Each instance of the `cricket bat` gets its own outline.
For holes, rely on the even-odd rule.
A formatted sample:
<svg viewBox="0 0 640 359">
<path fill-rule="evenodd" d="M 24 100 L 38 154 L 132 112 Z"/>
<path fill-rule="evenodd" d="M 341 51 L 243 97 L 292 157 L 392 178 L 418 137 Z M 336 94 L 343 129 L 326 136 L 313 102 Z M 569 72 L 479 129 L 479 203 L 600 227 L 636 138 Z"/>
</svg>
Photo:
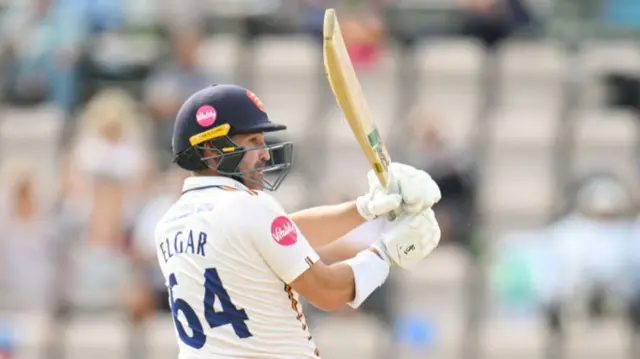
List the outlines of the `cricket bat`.
<svg viewBox="0 0 640 359">
<path fill-rule="evenodd" d="M 330 86 L 343 113 L 367 160 L 373 169 L 381 185 L 389 191 L 393 190 L 388 167 L 390 162 L 388 151 L 378 129 L 369 106 L 355 72 L 345 45 L 337 17 L 334 9 L 327 9 L 324 16 L 323 31 L 323 50 L 324 66 Z"/>
</svg>

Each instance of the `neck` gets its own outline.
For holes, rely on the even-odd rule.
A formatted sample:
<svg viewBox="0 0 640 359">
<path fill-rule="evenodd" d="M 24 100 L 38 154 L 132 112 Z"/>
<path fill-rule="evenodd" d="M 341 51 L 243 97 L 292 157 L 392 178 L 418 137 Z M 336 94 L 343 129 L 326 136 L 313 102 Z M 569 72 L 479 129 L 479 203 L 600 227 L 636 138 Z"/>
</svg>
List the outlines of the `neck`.
<svg viewBox="0 0 640 359">
<path fill-rule="evenodd" d="M 197 172 L 192 172 L 192 176 L 197 177 L 217 176 L 232 179 L 236 181 L 245 186 L 247 185 L 245 183 L 240 176 L 233 176 L 223 175 L 218 172 L 214 170 L 210 170 L 205 170 Z"/>
<path fill-rule="evenodd" d="M 211 169 L 208 169 L 204 170 L 196 172 L 191 172 L 191 175 L 194 176 L 198 177 L 201 176 L 220 176 L 220 174 L 216 171 Z"/>
</svg>

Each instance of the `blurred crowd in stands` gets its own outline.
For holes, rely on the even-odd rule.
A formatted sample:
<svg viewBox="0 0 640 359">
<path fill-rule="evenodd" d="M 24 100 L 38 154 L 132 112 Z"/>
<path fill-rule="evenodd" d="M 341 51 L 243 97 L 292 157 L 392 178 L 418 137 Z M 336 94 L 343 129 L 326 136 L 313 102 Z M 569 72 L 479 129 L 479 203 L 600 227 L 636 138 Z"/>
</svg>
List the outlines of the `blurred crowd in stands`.
<svg viewBox="0 0 640 359">
<path fill-rule="evenodd" d="M 148 2 L 65 0 L 31 0 L 6 4 L 2 12 L 2 92 L 5 105 L 29 108 L 48 103 L 62 111 L 65 121 L 59 161 L 60 175 L 59 188 L 49 202 L 38 201 L 37 162 L 25 163 L 19 159 L 9 162 L 6 178 L 10 182 L 4 212 L 3 281 L 10 288 L 2 299 L 5 306 L 50 306 L 52 293 L 63 287 L 68 293 L 68 305 L 94 309 L 107 308 L 127 303 L 138 316 L 154 307 L 168 309 L 164 285 L 155 266 L 155 253 L 152 243 L 154 222 L 180 192 L 180 180 L 187 175 L 171 166 L 170 139 L 175 112 L 190 93 L 210 84 L 230 79 L 230 74 L 209 73 L 200 64 L 199 50 L 208 30 L 202 11 L 212 6 L 233 7 L 233 2 L 214 4 L 164 1 Z M 301 26 L 313 36 L 319 36 L 324 8 L 337 5 L 344 15 L 343 28 L 355 64 L 361 69 L 375 62 L 382 50 L 385 32 L 379 12 L 392 1 L 304 1 L 296 4 Z M 471 214 L 469 202 L 468 187 L 450 164 L 459 163 L 440 141 L 437 127 L 422 120 L 416 112 L 413 127 L 425 139 L 417 138 L 412 152 L 429 152 L 417 160 L 463 195 L 461 200 L 448 196 L 443 205 L 464 208 L 459 217 L 442 221 L 446 232 L 465 231 Z M 246 9 L 269 7 L 267 0 L 245 3 Z M 62 269 L 65 283 L 58 283 L 54 277 Z M 123 293 L 131 293 L 129 298 L 118 297 Z M 20 277 L 5 274 L 24 272 Z M 421 147 L 423 141 L 429 144 L 427 149 Z"/>
<path fill-rule="evenodd" d="M 174 116 L 182 101 L 191 93 L 210 84 L 235 80 L 232 73 L 211 73 L 199 63 L 202 41 L 230 18 L 241 16 L 253 19 L 245 24 L 244 37 L 263 31 L 289 31 L 287 23 L 269 17 L 277 10 L 292 14 L 297 29 L 319 41 L 324 8 L 338 6 L 349 51 L 357 68 L 363 72 L 377 63 L 391 34 L 389 19 L 382 14 L 406 2 L 399 0 L 342 1 L 332 0 L 19 0 L 4 1 L 0 13 L 0 91 L 3 107 L 33 108 L 45 105 L 60 112 L 63 120 L 60 144 L 54 149 L 57 182 L 43 181 L 39 175 L 40 159 L 2 154 L 5 165 L 0 216 L 0 311 L 37 310 L 61 316 L 75 310 L 97 312 L 121 308 L 135 321 L 142 321 L 156 311 L 169 311 L 165 285 L 157 266 L 152 238 L 155 222 L 179 195 L 182 179 L 189 174 L 172 167 L 170 138 Z M 576 205 L 548 228 L 534 233 L 513 234 L 525 238 L 499 252 L 496 286 L 510 304 L 533 303 L 544 308 L 552 328 L 560 328 L 561 309 L 574 302 L 571 296 L 587 299 L 585 304 L 595 316 L 610 304 L 625 307 L 636 326 L 640 329 L 640 292 L 638 269 L 640 263 L 639 230 L 632 191 L 615 178 L 596 176 L 576 191 Z M 476 256 L 476 165 L 468 151 L 449 148 L 431 114 L 417 106 L 406 119 L 412 136 L 405 149 L 409 162 L 430 172 L 443 188 L 443 200 L 436 209 L 443 231 L 445 245 L 456 243 Z M 517 30 L 534 32 L 541 22 L 525 0 L 469 0 L 454 6 L 461 19 L 455 34 L 476 37 L 490 47 Z M 385 323 L 391 323 L 393 316 L 384 289 L 368 303 Z M 424 32 L 437 32 L 425 24 L 419 24 L 420 31 L 396 38 L 409 44 Z M 39 148 L 39 142 L 20 145 Z M 635 7 L 634 1 L 621 6 Z"/>
</svg>

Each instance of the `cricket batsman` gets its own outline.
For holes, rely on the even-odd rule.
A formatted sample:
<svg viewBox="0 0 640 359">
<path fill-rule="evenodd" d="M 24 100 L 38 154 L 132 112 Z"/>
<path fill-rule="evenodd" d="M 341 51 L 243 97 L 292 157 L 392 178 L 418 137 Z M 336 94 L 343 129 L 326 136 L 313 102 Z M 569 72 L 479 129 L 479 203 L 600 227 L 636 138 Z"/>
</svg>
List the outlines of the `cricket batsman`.
<svg viewBox="0 0 640 359">
<path fill-rule="evenodd" d="M 291 167 L 292 143 L 265 144 L 264 133 L 285 130 L 285 126 L 271 122 L 261 102 L 251 91 L 235 85 L 214 85 L 197 92 L 187 99 L 177 114 L 172 141 L 175 164 L 193 174 L 184 181 L 182 195 L 157 224 L 155 238 L 159 263 L 168 287 L 170 304 L 180 349 L 179 359 L 229 359 L 233 358 L 288 359 L 320 358 L 302 313 L 298 294 L 320 309 L 330 311 L 348 305 L 356 309 L 386 280 L 392 267 L 411 268 L 427 256 L 439 244 L 440 230 L 430 207 L 440 200 L 440 190 L 428 174 L 409 166 L 394 162 L 390 167 L 391 177 L 399 189 L 398 193 L 388 193 L 381 187 L 373 173 L 369 173 L 369 191 L 354 201 L 336 205 L 318 207 L 287 214 L 268 192 L 276 190 Z M 390 223 L 386 219 L 391 211 L 400 211 L 400 217 Z M 268 172 L 277 172 L 277 178 L 271 183 L 264 178 Z M 341 245 L 365 242 L 366 246 Z M 275 163 L 274 158 L 284 158 L 283 163 Z"/>
</svg>

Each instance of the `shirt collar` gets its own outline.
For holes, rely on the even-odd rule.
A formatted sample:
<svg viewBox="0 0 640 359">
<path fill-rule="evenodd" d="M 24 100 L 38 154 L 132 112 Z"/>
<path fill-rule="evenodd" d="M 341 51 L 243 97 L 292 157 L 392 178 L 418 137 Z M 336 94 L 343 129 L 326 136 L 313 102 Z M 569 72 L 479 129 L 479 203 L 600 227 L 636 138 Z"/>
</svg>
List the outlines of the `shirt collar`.
<svg viewBox="0 0 640 359">
<path fill-rule="evenodd" d="M 247 188 L 239 182 L 231 178 L 222 176 L 192 176 L 185 179 L 182 190 L 183 192 L 195 189 L 200 187 L 215 186 L 228 186 L 236 188 L 242 190 L 247 190 Z"/>
</svg>

